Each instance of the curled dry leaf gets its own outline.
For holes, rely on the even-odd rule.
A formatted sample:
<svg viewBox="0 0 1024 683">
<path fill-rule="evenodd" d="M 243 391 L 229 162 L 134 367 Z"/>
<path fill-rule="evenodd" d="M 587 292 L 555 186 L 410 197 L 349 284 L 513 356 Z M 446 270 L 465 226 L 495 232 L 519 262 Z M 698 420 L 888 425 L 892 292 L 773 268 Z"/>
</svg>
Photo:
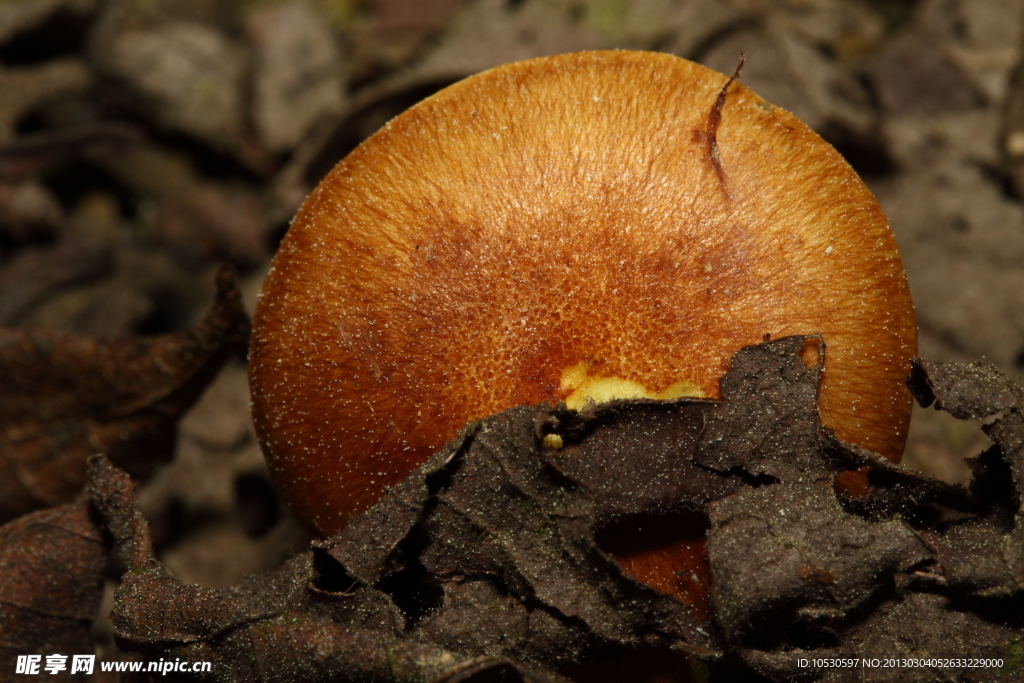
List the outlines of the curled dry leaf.
<svg viewBox="0 0 1024 683">
<path fill-rule="evenodd" d="M 73 498 L 84 482 L 86 457 L 100 451 L 135 473 L 144 473 L 158 462 L 172 456 L 176 421 L 191 406 L 225 361 L 247 341 L 248 319 L 229 270 L 219 274 L 217 303 L 207 315 L 187 331 L 148 338 L 107 340 L 49 331 L 0 328 L 0 519 L 7 519 L 36 508 L 59 504 Z"/>
<path fill-rule="evenodd" d="M 968 367 L 917 363 L 913 386 L 928 386 L 951 411 L 983 400 L 1008 412 L 998 427 L 987 428 L 996 445 L 977 462 L 971 491 L 930 480 L 837 439 L 818 422 L 815 405 L 824 352 L 817 337 L 793 337 L 746 348 L 737 354 L 723 384 L 723 403 L 685 399 L 675 402 L 617 401 L 580 413 L 544 406 L 514 408 L 472 425 L 344 530 L 276 571 L 222 591 L 182 585 L 144 551 L 149 542 L 139 524 L 112 524 L 113 535 L 134 570 L 125 575 L 115 618 L 119 647 L 157 656 L 213 661 L 225 680 L 256 681 L 290 678 L 399 681 L 416 674 L 427 680 L 481 680 L 502 670 L 517 680 L 556 681 L 579 660 L 610 657 L 638 648 L 685 652 L 709 665 L 712 680 L 851 680 L 842 672 L 798 668 L 799 656 L 862 656 L 894 647 L 908 657 L 946 656 L 953 652 L 1004 659 L 1004 669 L 953 672 L 964 680 L 1012 680 L 1021 673 L 1012 649 L 1024 632 L 1020 601 L 1020 500 L 1013 494 L 1022 474 L 1018 404 L 1002 400 L 1021 391 L 1003 378 Z M 706 555 L 713 579 L 713 603 L 707 610 L 672 599 L 630 578 L 601 546 L 602 530 L 634 516 L 704 509 L 708 516 Z M 868 492 L 837 494 L 831 483 L 838 472 L 865 467 Z M 921 681 L 944 680 L 950 669 L 903 671 Z M 992 480 L 1000 472 L 1008 473 L 1001 489 Z M 618 463 L 635 455 L 633 471 Z M 127 502 L 118 514 L 133 515 Z"/>
<path fill-rule="evenodd" d="M 1019 412 L 1024 404 L 1024 391 L 991 364 L 981 361 L 966 365 L 918 360 L 914 364 L 908 383 L 921 407 L 928 407 L 934 404 L 936 409 L 947 411 L 958 419 L 985 418 L 1004 410 Z"/>
<path fill-rule="evenodd" d="M 452 683 L 488 680 L 495 675 L 528 683 L 564 683 L 565 679 L 498 656 L 463 657 L 382 629 L 370 600 L 351 611 L 321 601 L 325 592 L 314 589 L 309 582 L 315 572 L 312 553 L 299 556 L 272 574 L 251 578 L 228 591 L 181 584 L 153 557 L 147 525 L 135 507 L 131 478 L 98 455 L 91 460 L 89 494 L 114 542 L 113 552 L 119 565 L 126 571 L 113 617 L 119 646 L 151 655 L 212 662 L 228 681 L 302 680 L 307 681 L 430 681 Z M 377 609 L 397 614 L 396 607 L 379 602 Z M 358 623 L 372 616 L 375 630 Z"/>
<path fill-rule="evenodd" d="M 925 407 L 932 405 L 962 419 L 1002 415 L 982 428 L 994 445 L 967 463 L 972 470 L 971 493 L 982 508 L 976 516 L 951 525 L 935 543 L 946 583 L 973 596 L 1019 599 L 1024 592 L 1024 460 L 1024 389 L 1008 379 L 987 363 L 977 362 L 968 365 L 919 361 L 914 366 L 909 383 L 919 403 Z"/>
<path fill-rule="evenodd" d="M 731 641 L 741 641 L 766 623 L 796 623 L 802 616 L 839 618 L 860 607 L 893 576 L 932 559 L 932 552 L 911 528 L 898 519 L 872 523 L 842 511 L 830 484 L 784 484 L 746 489 L 708 506 L 711 520 L 708 549 L 712 564 L 717 619 Z"/>
</svg>

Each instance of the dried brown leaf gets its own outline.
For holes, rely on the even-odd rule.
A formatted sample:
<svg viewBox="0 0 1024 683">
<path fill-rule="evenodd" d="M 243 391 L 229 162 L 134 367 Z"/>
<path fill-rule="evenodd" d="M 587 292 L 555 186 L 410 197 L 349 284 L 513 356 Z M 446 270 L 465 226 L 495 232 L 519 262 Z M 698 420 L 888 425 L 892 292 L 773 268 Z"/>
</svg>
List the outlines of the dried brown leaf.
<svg viewBox="0 0 1024 683">
<path fill-rule="evenodd" d="M 0 527 L 0 660 L 7 666 L 20 654 L 93 652 L 93 644 L 90 629 L 99 609 L 110 544 L 94 518 L 88 497 L 81 497 L 73 503 L 27 515 Z"/>
<path fill-rule="evenodd" d="M 172 454 L 176 421 L 193 403 L 224 362 L 247 340 L 248 320 L 229 272 L 221 272 L 217 304 L 203 319 L 186 331 L 150 338 L 106 340 L 48 331 L 0 329 L 0 518 L 9 518 L 40 506 L 57 504 L 72 498 L 84 482 L 86 457 L 102 451 L 114 460 L 140 473 Z"/>
<path fill-rule="evenodd" d="M 795 623 L 802 614 L 840 619 L 860 607 L 896 574 L 933 558 L 933 554 L 908 525 L 895 519 L 873 524 L 843 511 L 829 482 L 804 485 L 783 484 L 743 490 L 709 506 L 711 526 L 707 545 L 714 579 L 715 615 L 730 639 L 736 640 L 753 633 L 764 639 L 766 630 L 778 640 L 763 649 L 774 649 L 787 633 L 766 627 L 773 623 Z"/>
<path fill-rule="evenodd" d="M 1024 422 L 1015 406 L 987 431 L 997 444 L 975 464 L 975 481 L 970 491 L 936 482 L 837 439 L 817 421 L 816 385 L 824 360 L 817 337 L 777 339 L 739 352 L 723 385 L 724 402 L 619 402 L 580 414 L 546 406 L 514 408 L 472 425 L 341 533 L 275 571 L 222 591 L 182 585 L 152 558 L 144 524 L 132 506 L 129 480 L 97 470 L 93 486 L 104 515 L 126 572 L 114 617 L 120 647 L 154 656 L 213 661 L 226 680 L 273 680 L 284 677 L 314 680 L 484 680 L 502 670 L 514 680 L 560 681 L 540 667 L 565 668 L 574 662 L 635 651 L 687 651 L 708 661 L 712 680 L 852 680 L 853 672 L 820 671 L 797 665 L 798 657 L 875 655 L 901 629 L 907 656 L 944 656 L 942 637 L 964 654 L 1002 657 L 1006 666 L 986 673 L 1005 677 L 1020 674 L 1010 646 L 1024 635 L 1020 609 L 1020 502 L 1016 493 L 1024 455 Z M 707 551 L 714 578 L 714 612 L 705 618 L 628 577 L 595 542 L 595 531 L 608 520 L 703 506 L 711 519 Z M 935 388 L 948 409 L 971 413 L 985 395 L 1019 391 L 998 375 L 950 365 L 928 374 L 932 364 L 918 363 L 917 385 Z M 837 495 L 831 483 L 837 473 L 859 465 L 869 468 L 869 492 L 861 499 Z M 943 681 L 944 670 L 911 668 L 898 680 Z M 551 433 L 564 439 L 560 450 L 544 444 Z M 613 461 L 634 456 L 635 473 Z M 958 510 L 952 518 L 928 510 Z"/>
<path fill-rule="evenodd" d="M 176 657 L 187 660 L 212 662 L 224 681 L 275 681 L 280 680 L 376 682 L 387 681 L 483 681 L 490 675 L 509 675 L 508 680 L 541 683 L 560 683 L 564 678 L 498 657 L 464 657 L 384 631 L 376 620 L 373 630 L 358 624 L 362 611 L 354 612 L 334 609 L 322 604 L 330 592 L 311 590 L 307 583 L 313 571 L 310 553 L 297 558 L 270 575 L 253 578 L 232 590 L 219 590 L 181 584 L 153 557 L 145 522 L 135 508 L 131 480 L 104 458 L 93 458 L 89 491 L 114 540 L 114 552 L 128 571 L 123 577 L 118 606 L 112 616 L 121 646 L 155 656 L 173 650 Z"/>
<path fill-rule="evenodd" d="M 987 417 L 1001 411 L 1015 409 L 1019 411 L 1024 403 L 1024 391 L 992 365 L 983 361 L 967 364 L 934 362 L 920 359 L 914 363 L 908 384 L 922 408 L 934 405 L 937 410 L 943 410 L 962 420 Z"/>
</svg>

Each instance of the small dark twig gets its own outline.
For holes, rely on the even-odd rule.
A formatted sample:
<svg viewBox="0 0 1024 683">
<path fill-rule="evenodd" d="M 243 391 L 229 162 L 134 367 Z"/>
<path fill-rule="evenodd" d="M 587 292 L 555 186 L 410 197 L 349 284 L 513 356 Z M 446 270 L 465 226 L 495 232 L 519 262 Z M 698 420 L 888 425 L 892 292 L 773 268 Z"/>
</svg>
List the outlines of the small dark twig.
<svg viewBox="0 0 1024 683">
<path fill-rule="evenodd" d="M 717 132 L 721 121 L 722 113 L 728 89 L 731 84 L 739 78 L 746 59 L 745 53 L 741 52 L 739 62 L 731 77 L 727 81 L 721 89 L 711 110 L 708 119 L 708 128 L 706 134 L 709 158 L 719 180 L 724 188 L 725 180 L 725 173 L 721 163 L 720 155 L 717 144 Z"/>
</svg>

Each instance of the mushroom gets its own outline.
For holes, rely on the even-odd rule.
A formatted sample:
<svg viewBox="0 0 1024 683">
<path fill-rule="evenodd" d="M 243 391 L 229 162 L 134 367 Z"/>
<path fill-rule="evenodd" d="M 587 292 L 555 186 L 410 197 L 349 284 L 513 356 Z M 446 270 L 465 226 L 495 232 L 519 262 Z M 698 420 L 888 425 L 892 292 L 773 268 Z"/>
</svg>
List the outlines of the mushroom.
<svg viewBox="0 0 1024 683">
<path fill-rule="evenodd" d="M 885 216 L 864 183 L 836 151 L 791 114 L 768 104 L 738 82 L 681 58 L 652 52 L 596 51 L 547 57 L 501 66 L 449 86 L 398 116 L 341 161 L 304 202 L 280 248 L 256 308 L 250 365 L 254 420 L 276 484 L 297 515 L 321 534 L 336 532 L 457 434 L 465 424 L 515 405 L 566 402 L 571 408 L 615 398 L 719 398 L 718 382 L 736 350 L 772 336 L 821 333 L 828 350 L 818 402 L 822 419 L 840 438 L 898 460 L 904 446 L 912 401 L 904 382 L 916 349 L 916 319 L 897 246 Z M 689 538 L 676 561 L 665 548 L 619 553 L 623 566 L 641 580 L 688 601 L 695 600 L 672 578 L 678 566 L 691 567 L 700 545 Z"/>
</svg>

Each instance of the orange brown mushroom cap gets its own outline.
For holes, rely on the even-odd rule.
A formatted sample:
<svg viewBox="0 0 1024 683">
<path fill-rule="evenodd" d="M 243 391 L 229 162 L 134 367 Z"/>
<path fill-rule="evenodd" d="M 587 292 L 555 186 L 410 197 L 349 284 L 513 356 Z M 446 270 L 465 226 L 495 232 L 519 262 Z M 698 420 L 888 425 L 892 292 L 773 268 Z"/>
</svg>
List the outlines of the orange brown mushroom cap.
<svg viewBox="0 0 1024 683">
<path fill-rule="evenodd" d="M 256 426 L 276 482 L 297 515 L 322 533 L 336 532 L 455 435 L 464 424 L 516 405 L 611 395 L 719 397 L 718 381 L 736 350 L 770 336 L 822 333 L 828 352 L 819 401 L 822 419 L 839 437 L 899 460 L 905 440 L 912 399 L 903 383 L 916 349 L 916 323 L 896 242 L 874 197 L 837 152 L 792 115 L 766 103 L 739 82 L 731 84 L 709 145 L 709 117 L 727 77 L 682 59 L 659 53 L 615 51 L 559 55 L 501 66 L 457 83 L 404 112 L 342 160 L 305 201 L 280 248 L 256 309 L 250 367 Z"/>
</svg>

